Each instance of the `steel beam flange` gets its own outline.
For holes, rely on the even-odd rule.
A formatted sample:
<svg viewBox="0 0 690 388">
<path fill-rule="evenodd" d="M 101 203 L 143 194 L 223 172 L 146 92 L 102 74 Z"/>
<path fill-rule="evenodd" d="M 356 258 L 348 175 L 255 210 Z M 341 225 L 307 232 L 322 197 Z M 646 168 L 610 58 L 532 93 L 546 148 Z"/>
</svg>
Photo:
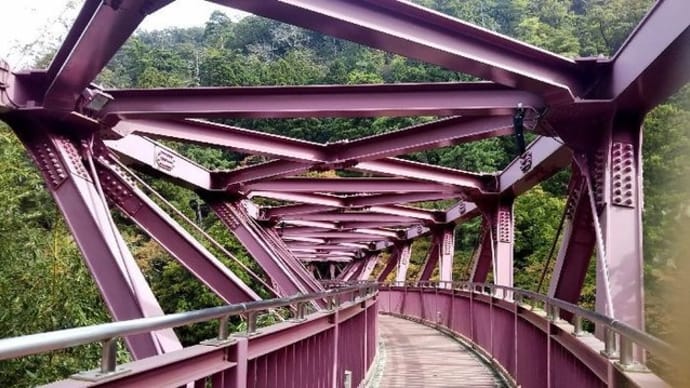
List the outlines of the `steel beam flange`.
<svg viewBox="0 0 690 388">
<path fill-rule="evenodd" d="M 77 373 L 70 376 L 71 379 L 92 382 L 100 382 L 109 379 L 113 377 L 127 374 L 131 372 L 131 370 L 119 367 L 115 371 L 109 372 L 104 373 L 99 369 L 90 370 Z"/>
</svg>

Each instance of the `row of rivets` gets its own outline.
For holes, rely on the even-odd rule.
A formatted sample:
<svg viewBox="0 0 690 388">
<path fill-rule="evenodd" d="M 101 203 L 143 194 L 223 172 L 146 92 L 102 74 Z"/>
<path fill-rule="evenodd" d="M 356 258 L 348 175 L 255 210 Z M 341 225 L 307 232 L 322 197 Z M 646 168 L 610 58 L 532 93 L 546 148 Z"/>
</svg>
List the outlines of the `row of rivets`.
<svg viewBox="0 0 690 388">
<path fill-rule="evenodd" d="M 447 255 L 451 254 L 454 250 L 454 244 L 453 237 L 452 233 L 444 233 L 443 235 L 442 248 L 442 253 L 443 255 Z"/>
<path fill-rule="evenodd" d="M 125 205 L 127 201 L 133 199 L 134 194 L 130 188 L 115 178 L 109 173 L 105 171 L 99 171 L 98 175 L 104 192 L 106 194 L 107 198 L 123 209 L 129 209 Z"/>
<path fill-rule="evenodd" d="M 49 144 L 44 142 L 37 146 L 35 159 L 40 168 L 43 172 L 46 179 L 51 188 L 55 189 L 67 179 L 67 174 L 62 163 L 53 147 Z"/>
<path fill-rule="evenodd" d="M 617 142 L 613 144 L 611 152 L 611 188 L 612 202 L 614 205 L 635 208 L 635 173 L 634 152 L 632 144 L 622 143 Z"/>
<path fill-rule="evenodd" d="M 240 223 L 239 220 L 231 211 L 226 204 L 217 204 L 212 206 L 218 216 L 229 228 L 234 229 L 238 228 Z"/>
<path fill-rule="evenodd" d="M 569 197 L 568 195 L 565 211 L 565 215 L 567 219 L 572 219 L 576 209 L 575 209 L 580 197 L 582 193 L 580 182 L 578 179 L 577 183 L 571 191 Z"/>
<path fill-rule="evenodd" d="M 462 215 L 466 213 L 466 205 L 464 200 L 460 199 L 457 204 L 457 208 L 460 215 Z"/>
<path fill-rule="evenodd" d="M 524 153 L 524 154 L 520 156 L 520 170 L 524 173 L 528 172 L 532 167 L 532 153 L 528 151 Z"/>
<path fill-rule="evenodd" d="M 603 150 L 599 150 L 595 153 L 594 158 L 592 180 L 592 184 L 594 193 L 595 201 L 598 208 L 602 207 L 605 203 L 604 189 L 605 185 L 606 159 L 606 155 Z"/>
<path fill-rule="evenodd" d="M 497 233 L 499 242 L 508 243 L 512 242 L 512 233 L 511 216 L 510 211 L 506 210 L 499 210 L 497 218 Z"/>
<path fill-rule="evenodd" d="M 55 140 L 59 148 L 63 151 L 63 155 L 66 157 L 64 162 L 68 163 L 70 170 L 75 174 L 87 180 L 91 180 L 85 168 L 80 154 L 77 148 L 70 140 L 65 137 L 61 136 L 56 136 Z"/>
</svg>

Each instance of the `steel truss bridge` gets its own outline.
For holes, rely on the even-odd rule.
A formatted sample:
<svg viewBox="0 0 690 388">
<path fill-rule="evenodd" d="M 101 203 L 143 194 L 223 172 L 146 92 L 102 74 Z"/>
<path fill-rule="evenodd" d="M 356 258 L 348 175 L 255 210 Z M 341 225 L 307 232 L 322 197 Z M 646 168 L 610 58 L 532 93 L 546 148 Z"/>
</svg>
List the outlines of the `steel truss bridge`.
<svg viewBox="0 0 690 388">
<path fill-rule="evenodd" d="M 672 359 L 675 350 L 644 332 L 642 249 L 642 123 L 646 114 L 687 83 L 690 73 L 690 4 L 685 0 L 658 0 L 613 57 L 568 59 L 401 0 L 217 0 L 213 2 L 477 77 L 483 82 L 365 85 L 227 87 L 170 89 L 103 89 L 91 83 L 144 18 L 172 0 L 87 0 L 48 69 L 15 71 L 0 63 L 0 116 L 21 140 L 61 211 L 112 316 L 113 324 L 0 340 L 0 360 L 102 340 L 102 368 L 77 375 L 55 386 L 134 385 L 138 386 L 323 387 L 357 386 L 370 374 L 377 352 L 378 312 L 414 319 L 463 339 L 490 360 L 510 384 L 527 387 L 663 385 L 662 380 L 644 369 L 646 351 L 661 359 Z M 513 199 L 568 166 L 571 172 L 562 241 L 546 296 L 513 288 Z M 155 195 L 135 173 L 150 174 L 194 190 L 242 244 L 267 276 L 258 280 L 276 297 L 264 301 L 182 226 L 150 196 Z M 110 216 L 116 209 L 158 243 L 228 305 L 194 312 L 165 315 Z M 441 119 L 378 135 L 326 145 L 210 122 L 214 118 L 369 117 L 434 116 Z M 414 152 L 512 134 L 520 141 L 525 130 L 541 135 L 501 172 L 484 174 L 412 162 L 399 157 Z M 268 162 L 228 171 L 210 171 L 158 141 L 164 140 L 194 143 L 270 157 Z M 480 216 L 482 228 L 469 279 L 453 283 L 454 226 Z M 183 349 L 172 327 L 215 319 L 222 321 L 217 339 Z M 575 307 L 592 256 L 597 257 L 596 312 Z M 430 235 L 432 243 L 418 279 L 407 278 L 412 240 Z M 260 311 L 292 305 L 295 319 L 256 331 L 256 316 Z M 332 282 L 326 288 L 304 265 L 313 261 L 330 263 Z M 322 178 L 305 176 L 305 172 L 326 170 L 366 172 L 367 178 Z M 230 336 L 226 325 L 229 316 L 245 314 L 248 333 Z M 124 337 L 134 362 L 115 365 L 114 342 Z M 452 199 L 456 204 L 442 212 L 415 207 L 411 203 Z M 258 206 L 253 197 L 284 201 L 287 206 Z M 373 273 L 381 252 L 391 252 L 381 272 Z M 596 336 L 583 334 L 583 320 L 596 325 Z M 394 270 L 396 283 L 381 284 Z M 428 283 L 436 267 L 439 275 L 436 282 Z"/>
</svg>

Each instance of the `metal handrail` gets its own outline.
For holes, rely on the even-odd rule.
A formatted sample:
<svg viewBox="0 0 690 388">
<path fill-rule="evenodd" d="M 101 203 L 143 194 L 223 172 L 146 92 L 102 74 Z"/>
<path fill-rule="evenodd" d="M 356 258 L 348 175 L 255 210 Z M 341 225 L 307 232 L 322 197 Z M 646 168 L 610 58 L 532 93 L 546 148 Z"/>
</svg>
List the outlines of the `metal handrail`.
<svg viewBox="0 0 690 388">
<path fill-rule="evenodd" d="M 0 360 L 25 356 L 103 341 L 113 343 L 112 339 L 137 334 L 145 333 L 219 319 L 226 324 L 228 317 L 246 313 L 251 314 L 270 309 L 311 302 L 320 299 L 329 300 L 335 297 L 352 292 L 359 291 L 358 296 L 371 295 L 377 290 L 378 285 L 369 283 L 346 286 L 310 294 L 299 294 L 288 297 L 228 305 L 155 317 L 150 317 L 54 331 L 4 339 L 0 339 Z M 221 326 L 219 337 L 227 337 L 228 331 Z"/>
<path fill-rule="evenodd" d="M 622 343 L 627 340 L 650 352 L 665 362 L 671 362 L 678 357 L 677 350 L 664 341 L 644 332 L 634 328 L 616 319 L 578 306 L 565 301 L 553 298 L 527 290 L 511 287 L 492 284 L 457 281 L 422 281 L 418 282 L 409 282 L 367 283 L 391 287 L 431 287 L 457 290 L 496 297 L 496 290 L 502 290 L 500 299 L 506 299 L 507 294 L 512 294 L 511 300 L 516 303 L 526 299 L 538 301 L 544 304 L 544 309 L 548 314 L 550 309 L 554 308 L 569 312 L 576 318 L 583 319 L 602 326 L 607 330 L 618 335 Z M 605 342 L 606 348 L 605 353 L 616 353 L 615 340 Z M 632 354 L 621 354 L 621 363 L 632 360 Z M 626 349 L 622 349 L 632 353 L 632 348 Z M 368 284 L 359 281 L 353 284 Z M 552 314 L 553 318 L 557 318 L 558 314 Z M 344 285 L 353 283 L 340 283 Z"/>
</svg>

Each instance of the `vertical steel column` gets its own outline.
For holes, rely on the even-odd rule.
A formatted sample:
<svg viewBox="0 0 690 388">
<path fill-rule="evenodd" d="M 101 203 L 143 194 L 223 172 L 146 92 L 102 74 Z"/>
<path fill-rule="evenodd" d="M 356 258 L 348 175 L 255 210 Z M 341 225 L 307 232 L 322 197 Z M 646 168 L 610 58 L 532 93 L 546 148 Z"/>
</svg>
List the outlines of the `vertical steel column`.
<svg viewBox="0 0 690 388">
<path fill-rule="evenodd" d="M 635 114 L 627 115 L 619 112 L 614 117 L 602 145 L 588 158 L 593 190 L 603 246 L 603 260 L 598 261 L 596 310 L 603 313 L 608 311 L 606 290 L 604 277 L 607 272 L 612 308 L 615 318 L 637 329 L 644 330 L 643 296 L 642 225 L 643 193 L 642 188 L 642 133 L 641 128 L 643 117 Z M 607 267 L 602 269 L 602 262 Z"/>
<path fill-rule="evenodd" d="M 126 320 L 163 315 L 163 312 L 121 235 L 111 218 L 110 211 L 100 190 L 82 160 L 78 146 L 71 140 L 65 137 L 50 133 L 47 129 L 34 123 L 12 121 L 11 124 L 41 172 L 48 188 L 64 216 L 76 242 L 114 320 Z M 172 330 L 161 330 L 150 334 L 134 335 L 124 338 L 135 360 L 163 353 L 181 349 L 181 344 Z"/>
<path fill-rule="evenodd" d="M 452 275 L 453 269 L 453 263 L 455 244 L 455 237 L 454 228 L 455 224 L 451 223 L 452 224 L 445 225 L 441 232 L 439 254 L 439 280 L 442 282 L 451 282 L 453 279 Z M 450 283 L 445 286 L 451 287 Z"/>
<path fill-rule="evenodd" d="M 513 202 L 513 198 L 503 198 L 496 203 L 492 208 L 491 220 L 492 226 L 491 230 L 493 243 L 493 268 L 494 284 L 504 286 L 513 287 L 513 259 L 514 237 Z"/>
<path fill-rule="evenodd" d="M 411 241 L 405 241 L 401 247 L 398 261 L 398 265 L 396 273 L 396 282 L 402 282 L 406 281 L 408 266 L 409 268 L 411 253 Z"/>
</svg>

